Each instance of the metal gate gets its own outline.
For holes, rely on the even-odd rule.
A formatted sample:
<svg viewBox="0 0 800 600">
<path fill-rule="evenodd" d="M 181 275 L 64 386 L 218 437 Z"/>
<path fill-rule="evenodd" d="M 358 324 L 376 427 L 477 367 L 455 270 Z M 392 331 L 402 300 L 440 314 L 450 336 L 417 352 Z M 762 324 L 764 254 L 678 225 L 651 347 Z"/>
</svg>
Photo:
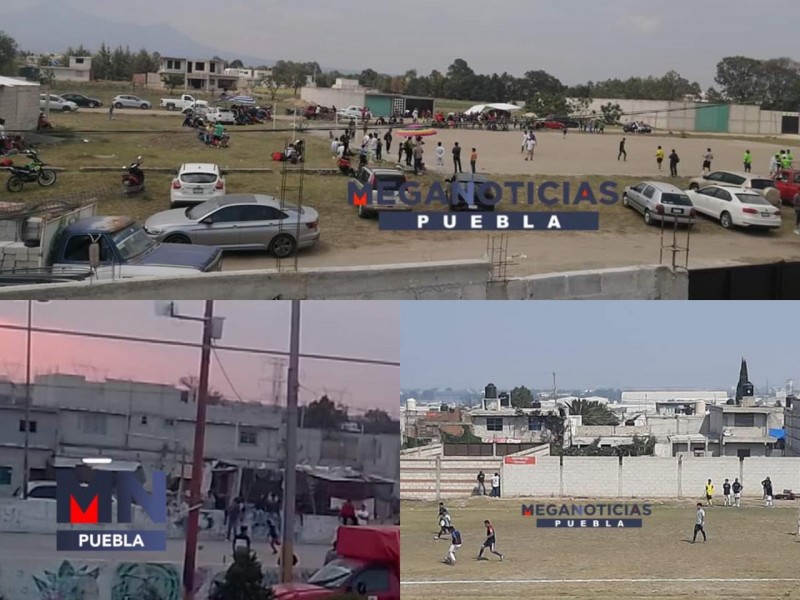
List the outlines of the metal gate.
<svg viewBox="0 0 800 600">
<path fill-rule="evenodd" d="M 800 262 L 777 262 L 772 264 L 749 265 L 704 269 L 694 269 L 689 271 L 689 300 L 800 300 Z"/>
<path fill-rule="evenodd" d="M 783 116 L 781 126 L 781 134 L 796 134 L 800 133 L 800 117 L 796 116 Z"/>
</svg>

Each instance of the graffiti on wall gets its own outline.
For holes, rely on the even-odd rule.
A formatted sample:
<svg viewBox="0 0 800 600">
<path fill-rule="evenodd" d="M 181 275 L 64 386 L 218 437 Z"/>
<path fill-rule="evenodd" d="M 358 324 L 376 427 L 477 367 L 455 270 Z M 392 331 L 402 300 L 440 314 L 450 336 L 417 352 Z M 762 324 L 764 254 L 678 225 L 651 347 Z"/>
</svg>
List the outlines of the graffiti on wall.
<svg viewBox="0 0 800 600">
<path fill-rule="evenodd" d="M 181 600 L 181 581 L 175 565 L 170 564 L 148 563 L 122 563 L 115 569 L 111 593 L 111 600 Z"/>
<path fill-rule="evenodd" d="M 99 594 L 98 577 L 100 573 L 100 567 L 91 568 L 85 565 L 76 569 L 68 560 L 64 560 L 57 570 L 46 571 L 40 576 L 33 576 L 33 580 L 39 594 L 39 600 L 98 600 Z"/>
</svg>

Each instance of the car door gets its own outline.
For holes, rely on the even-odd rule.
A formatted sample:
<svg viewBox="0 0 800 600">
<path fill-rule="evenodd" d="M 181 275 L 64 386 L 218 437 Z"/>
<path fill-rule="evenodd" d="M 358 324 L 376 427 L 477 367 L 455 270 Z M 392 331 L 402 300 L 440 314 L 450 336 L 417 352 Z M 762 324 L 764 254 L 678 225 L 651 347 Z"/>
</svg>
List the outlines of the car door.
<svg viewBox="0 0 800 600">
<path fill-rule="evenodd" d="M 66 242 L 62 257 L 58 257 L 58 262 L 53 265 L 53 272 L 74 272 L 90 268 L 89 248 L 92 243 L 93 236 L 86 234 L 78 234 L 70 237 Z M 100 263 L 96 272 L 97 277 L 101 279 L 111 278 L 114 273 L 115 254 L 104 235 L 99 237 Z"/>
<path fill-rule="evenodd" d="M 647 184 L 641 183 L 633 187 L 632 187 L 628 195 L 628 202 L 631 207 L 640 212 L 643 212 L 643 205 L 644 203 L 642 195 L 645 188 Z"/>
<path fill-rule="evenodd" d="M 241 222 L 240 227 L 241 245 L 252 247 L 267 247 L 269 243 L 281 228 L 281 224 L 289 216 L 275 207 L 260 205 L 242 206 Z M 297 232 L 291 231 L 291 235 L 295 236 Z"/>
<path fill-rule="evenodd" d="M 732 213 L 733 207 L 732 197 L 731 193 L 727 190 L 719 188 L 715 188 L 712 205 L 712 216 L 719 219 L 723 212 L 727 212 Z"/>
<path fill-rule="evenodd" d="M 241 214 L 242 205 L 231 205 L 220 208 L 198 223 L 193 230 L 192 238 L 195 243 L 206 245 L 213 245 L 223 247 L 240 246 L 240 236 Z"/>
<path fill-rule="evenodd" d="M 643 214 L 648 211 L 655 212 L 654 199 L 655 190 L 652 186 L 648 185 L 644 189 L 642 195 L 642 210 Z"/>
<path fill-rule="evenodd" d="M 714 198 L 715 188 L 713 187 L 705 187 L 699 189 L 690 196 L 692 203 L 698 212 L 711 216 L 712 214 L 712 209 L 711 205 Z"/>
</svg>

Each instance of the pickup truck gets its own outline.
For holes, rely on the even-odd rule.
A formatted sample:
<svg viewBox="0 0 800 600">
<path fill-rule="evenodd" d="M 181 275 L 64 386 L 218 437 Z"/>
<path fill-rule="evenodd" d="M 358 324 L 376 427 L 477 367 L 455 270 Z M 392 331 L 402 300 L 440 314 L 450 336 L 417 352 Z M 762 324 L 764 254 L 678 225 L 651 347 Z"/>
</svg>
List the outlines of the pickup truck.
<svg viewBox="0 0 800 600">
<path fill-rule="evenodd" d="M 305 583 L 280 584 L 273 586 L 274 600 L 323 600 L 347 594 L 355 594 L 363 596 L 365 600 L 400 600 L 400 527 L 340 526 L 337 532 L 337 551 L 339 557 L 324 566 Z"/>
<path fill-rule="evenodd" d="M 183 111 L 187 109 L 194 109 L 200 107 L 207 108 L 209 104 L 205 101 L 196 99 L 192 96 L 184 93 L 179 99 L 175 98 L 162 98 L 160 101 L 160 106 L 169 110 L 174 110 Z"/>
<path fill-rule="evenodd" d="M 95 204 L 52 218 L 39 219 L 33 224 L 30 219 L 23 228 L 23 241 L 30 255 L 34 251 L 38 256 L 38 269 L 48 269 L 54 275 L 68 273 L 86 273 L 90 277 L 102 280 L 109 279 L 164 276 L 169 277 L 221 270 L 221 248 L 209 246 L 157 243 L 149 237 L 142 227 L 127 217 L 94 215 Z"/>
<path fill-rule="evenodd" d="M 800 170 L 780 170 L 776 175 L 774 179 L 775 186 L 779 190 L 782 203 L 792 204 L 794 197 L 800 190 Z"/>
</svg>

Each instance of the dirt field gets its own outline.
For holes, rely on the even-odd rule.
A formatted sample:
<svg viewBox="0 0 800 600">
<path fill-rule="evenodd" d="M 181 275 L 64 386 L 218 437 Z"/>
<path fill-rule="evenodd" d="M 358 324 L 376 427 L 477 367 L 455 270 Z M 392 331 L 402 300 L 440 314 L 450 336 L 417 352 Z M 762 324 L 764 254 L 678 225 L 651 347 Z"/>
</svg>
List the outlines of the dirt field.
<svg viewBox="0 0 800 600">
<path fill-rule="evenodd" d="M 520 500 L 473 499 L 447 503 L 454 521 L 464 539 L 455 567 L 441 563 L 450 543 L 433 539 L 436 532 L 436 503 L 405 502 L 402 507 L 402 575 L 404 599 L 476 600 L 486 598 L 550 598 L 608 600 L 635 598 L 659 599 L 710 598 L 800 598 L 800 541 L 796 537 L 798 503 L 785 502 L 770 510 L 751 501 L 740 509 L 713 507 L 706 509 L 708 543 L 690 543 L 694 520 L 694 502 L 653 502 L 653 515 L 645 517 L 642 529 L 536 529 L 534 518 L 520 516 Z M 497 530 L 497 550 L 506 554 L 503 563 L 491 554 L 489 560 L 476 561 L 477 552 L 484 539 L 483 519 L 490 519 Z M 571 503 L 572 499 L 548 500 L 539 502 Z M 575 503 L 594 502 L 581 499 Z"/>
</svg>

